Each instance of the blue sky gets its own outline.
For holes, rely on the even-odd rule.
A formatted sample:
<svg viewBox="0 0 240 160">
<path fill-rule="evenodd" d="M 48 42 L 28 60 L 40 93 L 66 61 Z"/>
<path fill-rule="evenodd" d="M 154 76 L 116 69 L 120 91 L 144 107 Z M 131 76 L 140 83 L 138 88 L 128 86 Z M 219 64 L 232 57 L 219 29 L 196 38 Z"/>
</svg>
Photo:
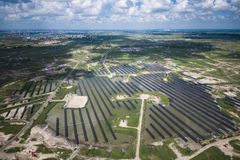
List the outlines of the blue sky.
<svg viewBox="0 0 240 160">
<path fill-rule="evenodd" d="M 240 0 L 0 0 L 0 29 L 240 29 Z"/>
</svg>

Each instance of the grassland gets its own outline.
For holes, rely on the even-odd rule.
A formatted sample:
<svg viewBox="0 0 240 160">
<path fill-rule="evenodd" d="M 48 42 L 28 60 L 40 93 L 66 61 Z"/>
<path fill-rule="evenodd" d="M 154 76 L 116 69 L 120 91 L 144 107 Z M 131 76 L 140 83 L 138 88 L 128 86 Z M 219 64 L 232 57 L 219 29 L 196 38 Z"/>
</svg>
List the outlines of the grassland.
<svg viewBox="0 0 240 160">
<path fill-rule="evenodd" d="M 230 160 L 231 158 L 231 157 L 224 154 L 221 150 L 216 147 L 210 147 L 210 148 L 206 150 L 197 156 L 192 159 L 193 160 L 210 160 L 208 159 L 215 160 Z M 233 155 L 232 159 L 235 160 L 239 160 L 240 158 L 238 157 L 234 157 Z"/>
<path fill-rule="evenodd" d="M 229 144 L 234 148 L 234 152 L 235 150 L 238 154 L 240 151 L 240 140 L 231 140 L 230 142 L 229 140 Z"/>
<path fill-rule="evenodd" d="M 55 99 L 58 100 L 62 100 L 65 96 L 66 94 L 71 93 L 75 93 L 76 91 L 76 86 L 74 85 L 75 86 L 68 85 L 71 87 L 68 89 L 67 86 L 69 86 L 66 84 L 62 86 L 57 93 Z"/>
<path fill-rule="evenodd" d="M 141 146 L 141 150 L 140 151 L 141 155 L 140 156 L 142 160 L 154 159 L 167 160 L 171 160 L 176 158 L 176 157 L 175 153 L 167 146 L 171 143 L 171 140 L 167 140 L 163 142 L 163 145 L 157 146 L 147 145 L 142 142 Z"/>
<path fill-rule="evenodd" d="M 195 151 L 192 150 L 188 147 L 184 147 L 186 148 L 181 147 L 177 144 L 175 142 L 175 145 L 177 149 L 183 156 L 187 156 L 192 155 Z"/>
<path fill-rule="evenodd" d="M 21 130 L 24 125 L 16 124 L 12 124 L 8 122 L 1 122 L 1 125 L 0 132 L 3 132 L 5 134 L 16 134 Z"/>
<path fill-rule="evenodd" d="M 110 150 L 102 149 L 95 149 L 83 148 L 80 150 L 80 154 L 85 156 L 92 157 L 101 157 L 113 159 L 129 159 L 134 158 L 135 154 L 134 152 L 134 148 L 130 147 L 128 147 L 128 148 L 123 151 L 123 150 L 119 148 L 115 148 Z"/>
<path fill-rule="evenodd" d="M 69 156 L 70 158 L 70 156 L 72 152 L 72 150 L 65 149 L 61 148 L 49 148 L 42 144 L 43 145 L 40 145 L 36 146 L 38 147 L 36 151 L 37 153 L 41 153 L 48 154 L 54 153 L 58 155 L 57 158 L 60 159 L 67 159 Z"/>
<path fill-rule="evenodd" d="M 12 148 L 11 148 L 4 150 L 4 152 L 9 153 L 16 153 L 22 151 L 24 149 L 21 147 L 14 147 Z"/>
</svg>

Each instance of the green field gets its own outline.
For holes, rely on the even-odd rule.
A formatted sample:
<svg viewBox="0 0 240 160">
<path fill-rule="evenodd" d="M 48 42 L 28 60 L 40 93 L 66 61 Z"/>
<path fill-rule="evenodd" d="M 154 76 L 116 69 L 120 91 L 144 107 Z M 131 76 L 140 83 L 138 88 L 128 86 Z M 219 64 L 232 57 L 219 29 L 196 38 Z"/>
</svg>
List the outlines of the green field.
<svg viewBox="0 0 240 160">
<path fill-rule="evenodd" d="M 141 159 L 146 160 L 151 159 L 156 160 L 154 159 L 167 160 L 172 160 L 176 158 L 177 158 L 174 152 L 168 147 L 169 143 L 171 143 L 171 140 L 168 140 L 162 143 L 164 144 L 161 146 L 149 146 L 145 144 L 142 141 L 141 147 L 141 151 L 140 149 L 141 156 L 140 154 Z"/>
<path fill-rule="evenodd" d="M 193 160 L 211 160 L 209 159 L 214 160 L 230 160 L 231 158 L 230 156 L 224 155 L 224 154 L 221 150 L 216 147 L 210 147 L 210 148 L 201 153 L 192 159 Z M 233 156 L 232 159 L 235 160 L 239 160 L 240 158 L 238 157 Z"/>
<path fill-rule="evenodd" d="M 238 154 L 240 151 L 240 140 L 231 140 L 230 142 L 229 140 L 229 144 L 234 148 L 234 152 L 235 150 Z"/>
</svg>

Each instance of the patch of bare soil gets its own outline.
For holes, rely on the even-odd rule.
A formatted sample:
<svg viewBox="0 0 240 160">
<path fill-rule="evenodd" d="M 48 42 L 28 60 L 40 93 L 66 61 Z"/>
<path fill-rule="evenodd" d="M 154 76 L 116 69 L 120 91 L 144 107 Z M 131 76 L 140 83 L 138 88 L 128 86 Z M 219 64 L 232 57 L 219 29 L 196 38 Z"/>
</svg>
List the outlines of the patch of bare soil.
<svg viewBox="0 0 240 160">
<path fill-rule="evenodd" d="M 88 97 L 86 96 L 78 96 L 77 94 L 73 94 L 69 93 L 70 94 L 65 95 L 64 99 L 66 102 L 65 107 L 68 108 L 84 108 L 86 106 L 88 99 Z"/>
<path fill-rule="evenodd" d="M 163 145 L 163 141 L 157 141 L 152 143 L 151 144 L 151 145 L 156 146 L 162 146 Z"/>
<path fill-rule="evenodd" d="M 61 148 L 61 147 L 70 149 L 74 149 L 73 148 L 65 138 L 60 136 L 56 137 L 54 132 L 46 126 L 45 128 L 39 127 L 40 126 L 35 126 L 31 131 L 30 139 L 36 139 L 36 141 L 44 142 L 45 145 L 52 148 L 56 147 Z"/>
<path fill-rule="evenodd" d="M 128 121 L 126 120 L 121 120 L 119 124 L 119 127 L 127 127 L 127 125 Z"/>
<path fill-rule="evenodd" d="M 125 95 L 117 95 L 116 98 L 116 100 L 123 100 L 129 97 Z"/>
<path fill-rule="evenodd" d="M 0 144 L 2 144 L 6 142 L 12 135 L 13 134 L 7 134 L 7 135 L 2 132 L 0 132 Z"/>
<path fill-rule="evenodd" d="M 51 148 L 64 148 L 73 150 L 74 148 L 64 137 L 58 136 L 56 137 L 54 132 L 46 126 L 44 127 L 36 126 L 32 128 L 30 136 L 24 144 L 20 144 L 17 142 L 12 142 L 14 143 L 10 146 L 13 147 L 22 147 L 25 149 L 18 153 L 14 153 L 14 158 L 10 158 L 11 160 L 14 159 L 18 159 L 22 160 L 29 159 L 37 159 L 37 160 L 41 159 L 52 158 L 57 157 L 57 154 L 52 154 L 36 153 L 38 146 L 44 144 L 46 147 Z"/>
</svg>

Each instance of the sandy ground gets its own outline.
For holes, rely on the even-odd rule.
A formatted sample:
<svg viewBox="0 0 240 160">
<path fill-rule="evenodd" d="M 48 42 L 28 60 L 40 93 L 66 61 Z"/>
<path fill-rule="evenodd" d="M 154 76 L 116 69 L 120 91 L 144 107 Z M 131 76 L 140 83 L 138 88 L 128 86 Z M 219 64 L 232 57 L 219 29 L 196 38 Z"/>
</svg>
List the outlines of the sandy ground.
<svg viewBox="0 0 240 160">
<path fill-rule="evenodd" d="M 109 74 L 108 77 L 108 78 L 112 78 L 113 76 L 113 74 Z"/>
<path fill-rule="evenodd" d="M 143 71 L 143 72 L 140 73 L 142 74 L 149 74 L 151 72 L 147 71 Z"/>
<path fill-rule="evenodd" d="M 44 128 L 40 128 L 42 127 L 34 126 L 36 127 L 32 128 L 30 138 L 35 138 L 40 141 L 44 142 L 47 146 L 55 148 L 53 147 L 60 147 L 72 149 L 71 145 L 69 145 L 68 140 L 67 142 L 66 138 L 62 137 L 56 137 L 54 132 L 51 130 L 47 128 L 47 126 Z"/>
<path fill-rule="evenodd" d="M 88 99 L 88 97 L 86 96 L 79 96 L 75 94 L 70 94 L 70 93 L 66 95 L 65 95 L 64 99 L 66 102 L 66 104 L 64 106 L 67 108 L 84 108 L 87 103 Z"/>
<path fill-rule="evenodd" d="M 137 129 L 137 127 L 128 126 L 127 123 L 129 121 L 125 120 L 121 120 L 119 124 L 119 127 L 128 128 Z"/>
<path fill-rule="evenodd" d="M 14 125 L 23 125 L 27 123 L 23 122 L 12 122 L 9 124 Z"/>
<path fill-rule="evenodd" d="M 68 86 L 65 88 L 70 89 L 74 86 Z"/>
<path fill-rule="evenodd" d="M 128 83 L 129 82 L 129 78 L 124 78 L 123 81 L 123 83 Z"/>
<path fill-rule="evenodd" d="M 2 113 L 1 116 L 4 117 L 6 116 L 8 112 L 4 112 L 6 113 Z"/>
<path fill-rule="evenodd" d="M 159 104 L 161 102 L 161 98 L 157 96 L 146 94 L 141 94 L 140 97 L 141 99 L 148 100 L 154 103 L 155 104 Z"/>
<path fill-rule="evenodd" d="M 15 160 L 16 158 L 15 159 L 15 154 L 9 154 L 4 152 L 0 152 L 0 159 L 3 160 Z M 20 158 L 19 160 L 21 160 Z M 22 160 L 23 160 L 23 159 L 22 158 Z M 26 160 L 26 159 L 25 158 L 25 160 Z"/>
<path fill-rule="evenodd" d="M 7 155 L 10 157 L 6 159 L 16 159 L 16 158 L 22 160 L 29 159 L 35 159 L 39 160 L 48 158 L 52 158 L 57 156 L 57 154 L 50 154 L 36 153 L 36 156 L 38 157 L 32 157 L 32 152 L 36 152 L 37 148 L 38 148 L 37 145 L 43 144 L 47 147 L 52 148 L 65 148 L 73 150 L 73 148 L 65 138 L 60 136 L 56 137 L 54 132 L 46 126 L 44 128 L 42 127 L 36 126 L 32 128 L 30 137 L 27 140 L 25 144 L 19 144 L 18 142 L 14 141 L 11 146 L 12 147 L 22 147 L 25 149 L 21 151 L 21 152 L 13 154 Z M 0 154 L 0 158 L 1 160 L 2 153 Z M 37 139 L 33 141 L 32 140 L 32 139 Z M 15 158 L 11 158 L 14 157 L 16 157 Z"/>
<path fill-rule="evenodd" d="M 96 62 L 88 64 L 91 66 L 89 67 L 94 67 L 98 65 L 98 62 Z"/>
<path fill-rule="evenodd" d="M 157 96 L 150 96 L 149 100 L 153 102 L 155 104 L 160 104 L 161 100 L 161 98 Z"/>
<path fill-rule="evenodd" d="M 13 134 L 9 134 L 7 135 L 2 132 L 0 132 L 0 144 L 2 144 L 8 140 L 12 135 Z"/>
<path fill-rule="evenodd" d="M 22 114 L 24 110 L 24 107 L 23 107 L 19 108 L 19 109 L 14 119 L 21 119 Z"/>
<path fill-rule="evenodd" d="M 129 121 L 125 120 L 121 120 L 119 124 L 119 127 L 127 127 L 127 122 Z"/>
<path fill-rule="evenodd" d="M 200 83 L 205 84 L 210 84 L 223 83 L 226 81 L 222 80 L 210 77 L 205 77 L 197 81 Z"/>
<path fill-rule="evenodd" d="M 189 72 L 183 72 L 184 75 L 189 76 L 195 79 L 202 77 L 202 75 L 197 73 Z"/>
<path fill-rule="evenodd" d="M 141 94 L 140 97 L 142 100 L 145 100 L 149 98 L 151 96 L 147 94 Z"/>
<path fill-rule="evenodd" d="M 13 104 L 9 104 L 8 103 L 7 108 L 15 106 Z"/>
<path fill-rule="evenodd" d="M 117 95 L 116 98 L 116 100 L 122 100 L 128 98 L 128 96 L 124 95 Z"/>
<path fill-rule="evenodd" d="M 224 93 L 224 94 L 230 97 L 237 97 L 237 93 L 229 91 L 225 92 Z"/>
<path fill-rule="evenodd" d="M 152 143 L 150 143 L 154 146 L 162 146 L 163 144 L 163 142 L 161 141 L 157 141 Z"/>
<path fill-rule="evenodd" d="M 168 82 L 168 78 L 164 77 L 163 80 L 164 82 Z"/>
<path fill-rule="evenodd" d="M 14 114 L 16 111 L 16 109 L 12 109 L 9 114 L 6 118 L 7 119 L 11 119 L 14 115 Z"/>
<path fill-rule="evenodd" d="M 229 112 L 229 113 L 238 118 L 239 118 L 238 114 L 237 114 L 233 112 Z"/>
<path fill-rule="evenodd" d="M 182 77 L 183 80 L 188 81 L 192 81 L 192 79 L 187 77 Z"/>
</svg>

